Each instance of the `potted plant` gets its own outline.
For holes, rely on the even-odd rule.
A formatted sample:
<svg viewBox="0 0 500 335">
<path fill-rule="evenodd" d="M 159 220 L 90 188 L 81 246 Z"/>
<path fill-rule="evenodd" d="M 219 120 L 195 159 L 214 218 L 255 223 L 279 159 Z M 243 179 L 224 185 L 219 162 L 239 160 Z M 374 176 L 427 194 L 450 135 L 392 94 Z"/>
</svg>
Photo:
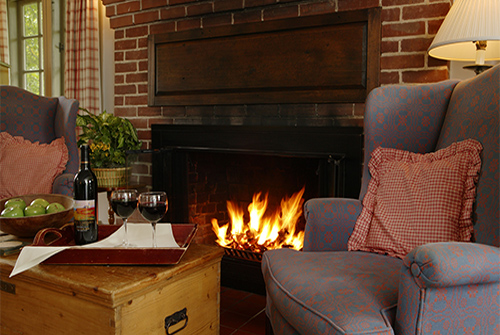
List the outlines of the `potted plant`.
<svg viewBox="0 0 500 335">
<path fill-rule="evenodd" d="M 76 126 L 81 128 L 82 132 L 79 136 L 78 145 L 88 144 L 91 150 L 90 155 L 90 164 L 98 180 L 99 187 L 116 187 L 126 185 L 131 168 L 126 165 L 126 152 L 129 150 L 137 150 L 141 148 L 141 143 L 138 138 L 137 131 L 130 121 L 127 119 L 116 116 L 105 111 L 98 115 L 94 115 L 84 108 L 79 108 L 86 114 L 77 115 Z"/>
</svg>

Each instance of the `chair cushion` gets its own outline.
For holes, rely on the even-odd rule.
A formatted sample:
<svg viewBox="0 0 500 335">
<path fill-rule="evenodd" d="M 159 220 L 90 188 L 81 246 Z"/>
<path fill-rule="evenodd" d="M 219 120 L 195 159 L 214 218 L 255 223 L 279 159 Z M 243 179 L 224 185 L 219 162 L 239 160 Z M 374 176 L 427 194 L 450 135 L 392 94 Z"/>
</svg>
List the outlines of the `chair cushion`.
<svg viewBox="0 0 500 335">
<path fill-rule="evenodd" d="M 68 158 L 68 150 L 65 144 L 64 138 L 57 139 L 48 144 L 33 143 L 19 136 L 12 137 L 8 132 L 0 132 L 0 198 L 12 197 L 17 195 L 51 193 L 54 179 L 64 171 Z"/>
<path fill-rule="evenodd" d="M 478 141 L 470 139 L 449 146 L 436 152 L 427 154 L 419 154 L 401 150 L 378 147 L 372 154 L 369 166 L 372 177 L 367 194 L 363 202 L 363 209 L 357 221 L 348 243 L 348 249 L 383 253 L 402 258 L 415 247 L 432 242 L 460 241 L 465 242 L 471 241 L 473 228 L 471 215 L 475 196 L 476 186 L 481 164 L 480 154 L 482 147 Z"/>
<path fill-rule="evenodd" d="M 363 252 L 302 252 L 289 249 L 278 249 L 264 252 L 262 265 L 268 300 L 284 319 L 300 334 L 392 334 L 391 324 L 395 313 L 398 296 L 399 274 L 402 262 L 400 259 L 389 257 L 383 255 Z M 272 318 L 273 312 L 268 305 L 268 315 Z"/>
</svg>

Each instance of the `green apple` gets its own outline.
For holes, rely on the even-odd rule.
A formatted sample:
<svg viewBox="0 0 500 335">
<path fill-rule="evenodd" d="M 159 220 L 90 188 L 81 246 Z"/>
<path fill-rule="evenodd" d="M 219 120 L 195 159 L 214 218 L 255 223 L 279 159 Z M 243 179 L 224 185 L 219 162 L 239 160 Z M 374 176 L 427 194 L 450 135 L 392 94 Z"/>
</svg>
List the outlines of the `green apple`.
<svg viewBox="0 0 500 335">
<path fill-rule="evenodd" d="M 1 213 L 0 215 L 3 217 L 23 217 L 24 215 L 23 209 L 17 206 L 9 206 L 11 207 L 6 207 Z"/>
<path fill-rule="evenodd" d="M 26 204 L 24 200 L 20 198 L 14 198 L 7 200 L 5 203 L 5 208 L 10 207 L 17 206 L 23 209 L 26 207 Z"/>
<path fill-rule="evenodd" d="M 65 208 L 62 204 L 56 202 L 49 204 L 46 208 L 46 212 L 47 214 L 60 212 L 65 210 Z"/>
<path fill-rule="evenodd" d="M 45 207 L 42 206 L 38 204 L 33 204 L 35 205 L 30 205 L 25 208 L 24 211 L 24 215 L 27 216 L 33 216 L 46 214 L 46 212 Z"/>
<path fill-rule="evenodd" d="M 49 204 L 50 203 L 46 200 L 42 198 L 36 198 L 38 199 L 34 199 L 30 204 L 31 206 L 36 205 L 40 205 L 44 208 L 46 208 Z"/>
</svg>

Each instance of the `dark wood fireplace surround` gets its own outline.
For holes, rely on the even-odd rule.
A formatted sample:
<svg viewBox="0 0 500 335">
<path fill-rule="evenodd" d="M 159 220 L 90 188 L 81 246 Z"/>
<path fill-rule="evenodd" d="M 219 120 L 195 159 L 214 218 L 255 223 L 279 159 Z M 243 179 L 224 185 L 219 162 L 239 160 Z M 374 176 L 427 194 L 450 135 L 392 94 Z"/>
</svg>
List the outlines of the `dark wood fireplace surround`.
<svg viewBox="0 0 500 335">
<path fill-rule="evenodd" d="M 380 37 L 380 7 L 364 10 L 213 28 L 155 35 L 149 36 L 149 106 L 168 106 L 303 103 L 329 103 L 364 102 L 369 91 L 379 85 Z M 227 154 L 270 155 L 293 157 L 316 157 L 321 161 L 319 175 L 320 186 L 318 196 L 357 197 L 360 189 L 363 151 L 362 127 L 315 127 L 280 125 L 237 125 L 211 118 L 205 124 L 187 125 L 152 125 L 152 148 L 161 151 L 162 155 L 153 155 L 153 188 L 167 190 L 170 196 L 169 221 L 186 223 L 189 218 L 188 171 L 187 167 L 189 155 L 198 152 L 210 152 Z M 224 257 L 222 268 L 222 283 L 227 286 L 265 294 L 259 263 Z"/>
</svg>

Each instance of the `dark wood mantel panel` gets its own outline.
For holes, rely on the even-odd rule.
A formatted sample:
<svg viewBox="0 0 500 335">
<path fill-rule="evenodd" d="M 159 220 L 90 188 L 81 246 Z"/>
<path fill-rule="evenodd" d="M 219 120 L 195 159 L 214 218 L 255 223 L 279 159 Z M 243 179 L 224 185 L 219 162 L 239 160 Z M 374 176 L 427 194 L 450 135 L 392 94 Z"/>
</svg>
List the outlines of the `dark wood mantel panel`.
<svg viewBox="0 0 500 335">
<path fill-rule="evenodd" d="M 379 84 L 380 40 L 380 8 L 246 24 L 227 26 L 153 35 L 149 35 L 149 106 L 179 105 L 251 104 L 284 103 L 364 102 L 368 92 Z"/>
</svg>

